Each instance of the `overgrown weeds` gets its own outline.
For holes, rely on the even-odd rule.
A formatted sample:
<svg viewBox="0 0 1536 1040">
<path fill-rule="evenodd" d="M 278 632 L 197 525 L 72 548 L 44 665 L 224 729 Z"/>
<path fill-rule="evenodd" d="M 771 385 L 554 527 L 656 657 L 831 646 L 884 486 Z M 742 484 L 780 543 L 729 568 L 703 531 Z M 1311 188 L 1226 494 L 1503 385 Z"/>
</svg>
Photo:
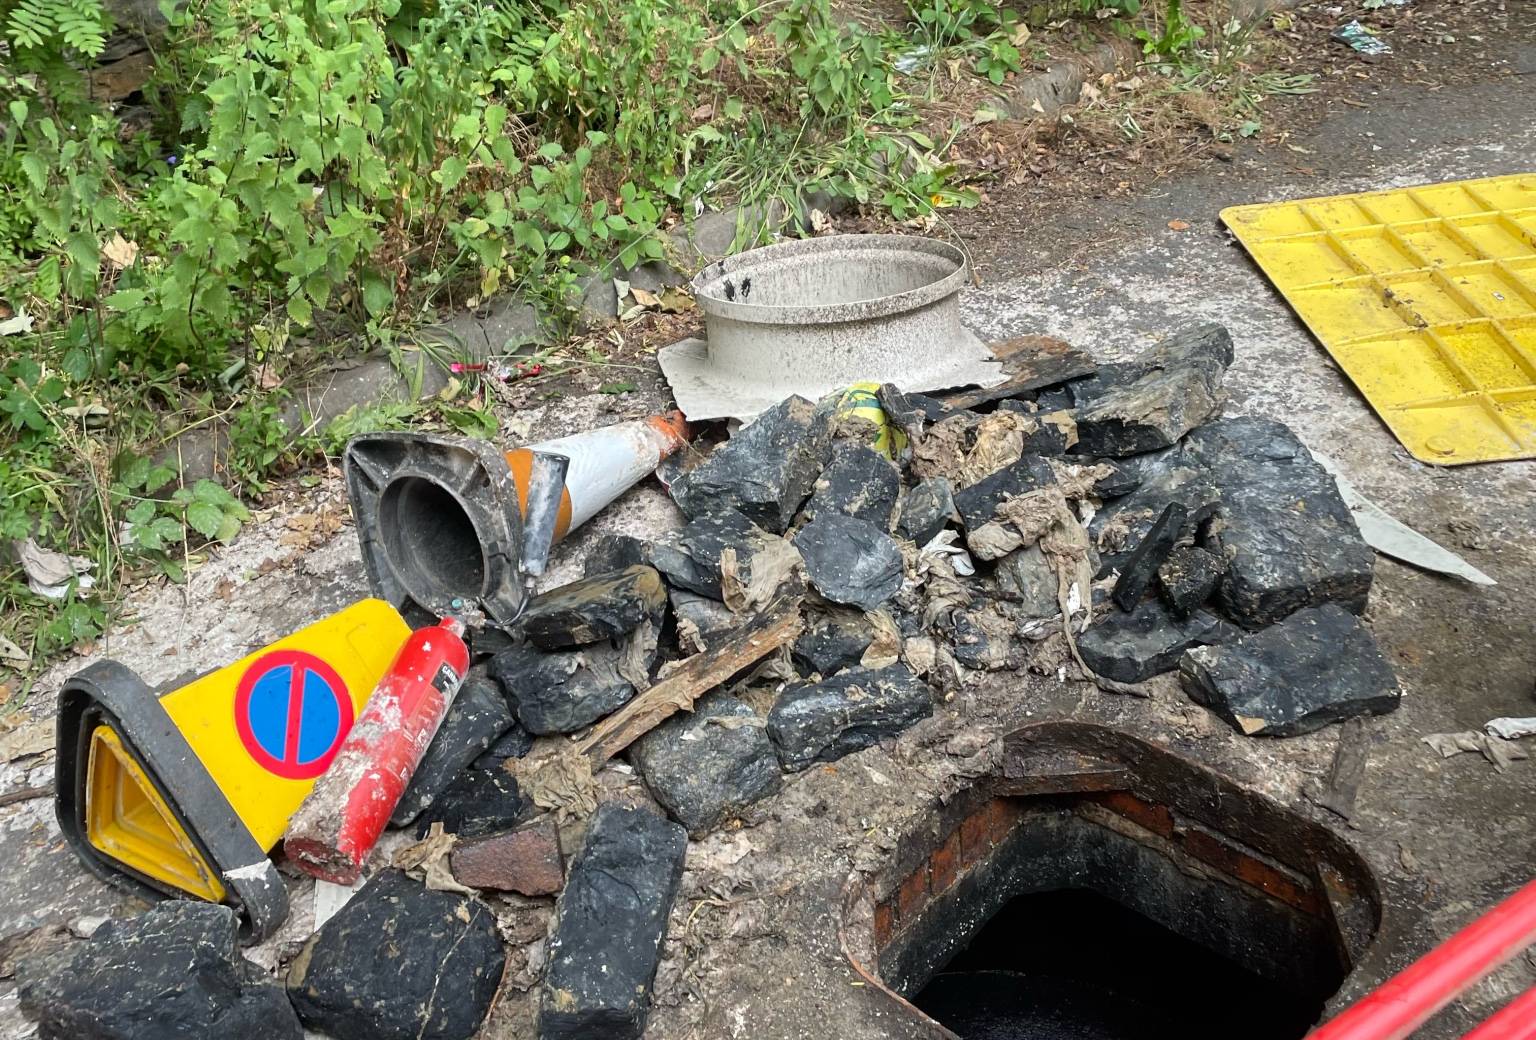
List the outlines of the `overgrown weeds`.
<svg viewBox="0 0 1536 1040">
<path fill-rule="evenodd" d="M 89 556 L 98 582 L 56 604 L 31 595 L 17 567 L 0 565 L 0 633 L 41 654 L 100 629 L 119 584 L 132 575 L 157 572 L 179 580 L 201 544 L 231 538 L 242 518 L 238 500 L 214 484 L 185 485 L 174 468 L 146 462 L 173 433 L 207 423 L 224 425 L 230 446 L 223 487 L 258 494 L 275 469 L 337 448 L 348 432 L 430 418 L 466 432 L 488 432 L 484 412 L 459 400 L 382 406 L 295 439 L 286 387 L 348 344 L 391 344 L 412 324 L 498 292 L 519 292 L 557 321 L 568 314 L 582 279 L 662 257 L 667 226 L 725 202 L 794 205 L 818 192 L 903 221 L 978 198 L 949 156 L 966 119 L 934 125 L 901 64 L 957 63 L 987 85 L 1020 72 L 1031 30 L 1057 18 L 1107 19 L 1130 36 L 1138 0 L 1050 0 L 1018 14 L 989 0 L 905 0 L 904 25 L 874 30 L 840 16 L 826 0 L 167 0 L 161 2 L 168 27 L 153 42 L 153 76 L 122 106 L 91 99 L 89 76 L 116 28 L 99 0 L 0 0 L 0 182 L 14 187 L 0 201 L 0 535 Z M 1179 63 L 1193 47 L 1165 30 L 1147 45 L 1159 59 Z"/>
</svg>

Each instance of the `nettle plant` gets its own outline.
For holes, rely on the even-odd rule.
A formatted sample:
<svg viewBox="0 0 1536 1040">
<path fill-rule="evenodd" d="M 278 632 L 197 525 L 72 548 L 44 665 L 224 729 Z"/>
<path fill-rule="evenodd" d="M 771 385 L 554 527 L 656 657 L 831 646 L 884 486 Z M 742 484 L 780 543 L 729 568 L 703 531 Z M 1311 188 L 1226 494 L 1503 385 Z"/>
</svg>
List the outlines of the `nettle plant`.
<svg viewBox="0 0 1536 1040">
<path fill-rule="evenodd" d="M 182 487 L 136 466 L 170 431 L 218 419 L 230 428 L 229 480 L 254 492 L 295 450 L 278 426 L 280 394 L 255 378 L 333 354 L 359 330 L 363 346 L 390 341 L 402 324 L 495 292 L 516 291 L 559 314 L 568 311 L 579 277 L 662 258 L 661 224 L 692 212 L 695 200 L 756 202 L 817 189 L 885 207 L 901 219 L 975 196 L 948 183 L 951 176 L 894 83 L 884 39 L 836 17 L 826 0 L 792 0 L 772 6 L 728 0 L 161 0 L 168 27 L 154 47 L 154 72 L 131 119 L 90 99 L 85 77 L 114 29 L 98 0 L 0 0 L 0 28 L 9 52 L 0 70 L 0 182 L 25 189 L 0 195 L 0 321 L 24 312 L 28 328 L 0 339 L 0 362 L 0 525 L 109 563 L 149 564 L 174 575 L 202 539 L 226 538 L 244 516 L 209 483 Z M 979 0 L 964 0 L 953 33 L 993 17 Z"/>
</svg>

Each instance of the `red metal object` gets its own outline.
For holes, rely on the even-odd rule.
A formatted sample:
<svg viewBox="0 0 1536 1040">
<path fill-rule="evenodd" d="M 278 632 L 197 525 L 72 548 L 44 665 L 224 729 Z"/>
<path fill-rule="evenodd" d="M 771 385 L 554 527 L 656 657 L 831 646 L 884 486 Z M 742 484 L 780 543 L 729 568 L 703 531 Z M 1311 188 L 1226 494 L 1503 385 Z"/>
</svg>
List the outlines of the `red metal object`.
<svg viewBox="0 0 1536 1040">
<path fill-rule="evenodd" d="M 464 627 L 457 618 L 447 618 L 438 625 L 418 630 L 411 635 L 373 693 L 332 764 L 291 819 L 284 843 L 285 854 L 303 870 L 318 878 L 347 886 L 357 882 L 362 866 L 384 828 L 452 702 L 468 668 L 470 655 L 462 638 Z"/>
<path fill-rule="evenodd" d="M 1463 1037 L 1463 1040 L 1536 1040 L 1536 986 L 1525 992 Z"/>
<path fill-rule="evenodd" d="M 1403 1040 L 1478 980 L 1499 967 L 1536 940 L 1536 881 L 1532 881 L 1311 1034 L 1307 1040 Z M 1529 1031 L 1495 1035 L 1522 1038 L 1536 1035 Z"/>
</svg>

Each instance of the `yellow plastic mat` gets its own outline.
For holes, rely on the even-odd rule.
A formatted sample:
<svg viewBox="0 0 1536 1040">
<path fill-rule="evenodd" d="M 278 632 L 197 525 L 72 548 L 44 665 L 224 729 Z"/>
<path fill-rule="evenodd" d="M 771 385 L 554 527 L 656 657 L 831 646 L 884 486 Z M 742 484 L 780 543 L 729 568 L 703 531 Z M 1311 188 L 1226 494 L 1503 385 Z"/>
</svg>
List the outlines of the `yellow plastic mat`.
<svg viewBox="0 0 1536 1040">
<path fill-rule="evenodd" d="M 1222 211 L 1222 219 L 1407 449 L 1422 462 L 1446 465 L 1536 457 L 1536 173 L 1290 202 L 1232 207 Z"/>
</svg>

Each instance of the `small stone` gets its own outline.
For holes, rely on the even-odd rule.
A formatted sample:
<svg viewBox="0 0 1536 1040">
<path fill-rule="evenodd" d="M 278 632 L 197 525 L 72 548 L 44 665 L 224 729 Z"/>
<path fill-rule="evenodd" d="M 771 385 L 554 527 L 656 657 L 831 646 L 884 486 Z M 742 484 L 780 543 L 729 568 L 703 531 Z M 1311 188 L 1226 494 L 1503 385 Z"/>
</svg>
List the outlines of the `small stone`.
<svg viewBox="0 0 1536 1040">
<path fill-rule="evenodd" d="M 783 534 L 805 501 L 827 461 L 830 448 L 828 414 L 818 412 L 814 403 L 793 395 L 766 412 L 717 449 L 705 461 L 676 480 L 669 490 L 687 517 L 694 518 L 732 507 L 767 531 Z"/>
<path fill-rule="evenodd" d="M 287 982 L 288 995 L 305 1025 L 340 1040 L 466 1040 L 475 1035 L 488 1012 L 501 981 L 505 956 L 491 909 L 474 897 L 429 889 L 397 870 L 387 870 L 374 877 L 313 935 L 291 966 Z"/>
<path fill-rule="evenodd" d="M 1109 467 L 1109 473 L 1095 481 L 1092 490 L 1094 495 L 1102 500 L 1110 500 L 1120 498 L 1137 490 L 1143 480 L 1139 468 L 1127 464 L 1128 460 L 1074 455 L 1068 461 L 1085 467 L 1100 466 Z M 1146 458 L 1150 456 L 1139 456 L 1135 458 Z"/>
<path fill-rule="evenodd" d="M 1222 497 L 1207 467 L 1175 449 L 1132 460 L 1141 479 L 1139 488 L 1129 494 L 1105 505 L 1089 523 L 1089 532 L 1101 555 L 1100 577 L 1122 567 L 1168 505 L 1177 502 L 1186 509 L 1186 534 L 1195 531 L 1215 515 Z"/>
<path fill-rule="evenodd" d="M 564 863 L 559 840 L 559 831 L 551 816 L 545 815 L 513 830 L 454 845 L 450 860 L 452 874 L 460 884 L 480 889 L 516 892 L 531 897 L 557 894 L 564 885 Z"/>
<path fill-rule="evenodd" d="M 1038 410 L 1045 412 L 1073 409 L 1076 403 L 1069 388 L 1070 383 L 1043 389 L 1036 398 L 1034 403 Z"/>
<path fill-rule="evenodd" d="M 518 723 L 514 722 L 512 726 L 485 750 L 472 764 L 473 768 L 483 770 L 501 768 L 507 760 L 524 758 L 532 749 L 533 736 Z"/>
<path fill-rule="evenodd" d="M 1031 454 L 1057 456 L 1065 454 L 1077 441 L 1076 422 L 1070 410 L 1042 411 L 1035 402 L 1027 402 L 1016 400 L 1007 400 L 999 403 L 998 410 L 1011 412 L 1035 419 L 1036 428 L 1023 436 L 1023 450 L 1025 455 Z"/>
<path fill-rule="evenodd" d="M 1235 621 L 1252 630 L 1271 624 L 1300 608 L 1334 602 L 1357 614 L 1364 612 L 1373 577 L 1374 553 L 1361 537 L 1352 514 L 1339 493 L 1335 482 L 1283 422 L 1243 417 L 1212 423 L 1189 434 L 1184 454 L 1206 465 L 1221 493 L 1221 505 L 1204 546 L 1226 561 L 1227 572 L 1217 592 L 1222 607 Z"/>
<path fill-rule="evenodd" d="M 584 846 L 571 865 L 566 885 L 557 903 L 556 918 L 548 949 L 548 965 L 540 992 L 538 1040 L 640 1040 L 651 1004 L 651 992 L 670 913 L 681 880 L 687 840 L 684 828 L 642 809 L 624 808 L 610 802 L 600 805 L 588 830 Z"/>
<path fill-rule="evenodd" d="M 896 531 L 899 536 L 921 547 L 926 545 L 957 517 L 950 480 L 942 477 L 935 477 L 920 481 L 902 496 Z"/>
<path fill-rule="evenodd" d="M 1136 683 L 1175 669 L 1185 651 L 1194 647 L 1234 641 L 1242 635 L 1241 630 L 1212 614 L 1202 610 L 1185 619 L 1178 618 L 1157 599 L 1147 599 L 1138 604 L 1131 613 L 1109 611 L 1087 631 L 1077 637 L 1078 648 L 1085 662 L 1094 672 L 1106 678 L 1125 683 Z"/>
<path fill-rule="evenodd" d="M 1299 610 L 1280 622 L 1228 645 L 1190 650 L 1180 659 L 1180 679 L 1189 697 L 1217 713 L 1246 735 L 1284 737 L 1312 732 L 1325 725 L 1359 715 L 1383 715 L 1396 709 L 1400 699 L 1397 679 L 1369 631 L 1357 617 L 1336 604 Z"/>
<path fill-rule="evenodd" d="M 761 529 L 736 510 L 723 508 L 691 521 L 652 550 L 652 561 L 672 586 L 718 600 L 723 598 L 721 567 L 722 556 L 728 548 L 736 552 L 738 576 L 744 584 L 750 582 L 753 562 L 760 552 L 777 548 L 782 539 Z"/>
<path fill-rule="evenodd" d="M 779 696 L 768 716 L 768 732 L 786 769 L 800 771 L 818 762 L 830 762 L 899 734 L 916 722 L 931 715 L 933 706 L 930 689 L 900 663 L 876 670 L 853 667 L 820 682 L 792 685 Z"/>
<path fill-rule="evenodd" d="M 625 570 L 631 566 L 651 564 L 651 544 L 632 535 L 610 532 L 597 537 L 586 551 L 583 573 L 584 577 L 590 578 Z"/>
<path fill-rule="evenodd" d="M 1149 362 L 1164 366 L 1177 363 L 1203 363 L 1227 368 L 1233 364 L 1235 357 L 1233 341 L 1228 329 L 1219 323 L 1206 322 L 1184 325 L 1143 355 Z"/>
<path fill-rule="evenodd" d="M 1129 363 L 1102 366 L 1096 376 L 1071 385 L 1078 407 L 1078 453 L 1122 457 L 1170 447 L 1192 429 L 1219 413 L 1226 399 L 1221 383 L 1233 357 L 1230 334 L 1220 325 L 1206 324 L 1180 329 L 1163 342 Z"/>
<path fill-rule="evenodd" d="M 698 700 L 692 713 L 679 713 L 639 739 L 629 756 L 654 798 L 693 836 L 701 835 L 775 791 L 782 780 L 778 760 L 761 720 L 751 707 L 722 690 Z"/>
<path fill-rule="evenodd" d="M 914 430 L 920 430 L 923 424 L 932 424 L 956 414 L 965 414 L 967 410 L 949 404 L 931 396 L 913 392 L 903 392 L 892 384 L 887 383 L 880 386 L 876 396 L 887 417 L 910 436 Z"/>
<path fill-rule="evenodd" d="M 806 516 L 813 518 L 825 512 L 835 511 L 873 523 L 883 530 L 889 530 L 891 517 L 901 489 L 900 476 L 896 468 L 885 456 L 860 444 L 840 442 L 833 446 L 831 460 L 818 479 L 804 512 Z"/>
<path fill-rule="evenodd" d="M 680 641 L 686 653 L 700 652 L 708 647 L 714 637 L 727 636 L 741 626 L 741 617 L 718 600 L 683 590 L 673 589 L 669 595 Z"/>
<path fill-rule="evenodd" d="M 1217 371 L 1229 368 L 1235 358 L 1231 336 L 1226 328 L 1216 323 L 1197 323 L 1180 328 L 1130 361 L 1103 365 L 1093 375 L 1066 384 L 1075 407 L 1080 408 L 1112 390 L 1129 386 L 1148 374 L 1182 365 L 1193 365 Z"/>
<path fill-rule="evenodd" d="M 391 817 L 391 825 L 406 826 L 447 787 L 452 780 L 516 722 L 506 697 L 499 684 L 480 669 L 474 669 L 458 691 Z"/>
<path fill-rule="evenodd" d="M 1220 378 L 1199 367 L 1177 366 L 1150 372 L 1128 386 L 1114 389 L 1093 400 L 1078 413 L 1078 453 L 1123 457 L 1170 447 L 1197 425 L 1218 414 L 1225 401 Z"/>
<path fill-rule="evenodd" d="M 1181 503 L 1173 502 L 1165 508 L 1146 536 L 1142 538 L 1123 565 L 1112 593 L 1112 599 L 1121 610 L 1130 612 L 1140 600 L 1156 575 L 1158 569 L 1167 558 L 1182 535 L 1187 518 L 1187 511 Z"/>
<path fill-rule="evenodd" d="M 532 734 L 541 735 L 575 732 L 623 706 L 634 696 L 635 686 L 617 672 L 623 657 L 623 648 L 605 642 L 574 651 L 545 652 L 529 646 L 516 646 L 492 658 L 491 673 L 509 694 L 519 723 Z"/>
<path fill-rule="evenodd" d="M 956 660 L 965 667 L 977 670 L 994 671 L 1007 666 L 1011 646 L 1010 627 L 1005 620 L 991 610 L 955 612 L 951 619 L 947 634 Z"/>
<path fill-rule="evenodd" d="M 804 558 L 807 577 L 816 591 L 832 602 L 858 606 L 865 610 L 874 610 L 900 591 L 903 579 L 903 559 L 898 544 L 876 525 L 841 513 L 829 513 L 818 517 L 795 535 L 794 544 Z"/>
<path fill-rule="evenodd" d="M 791 647 L 791 660 L 801 675 L 808 678 L 814 675 L 827 677 L 857 663 L 873 641 L 874 633 L 862 617 L 838 615 L 826 619 L 806 629 Z"/>
<path fill-rule="evenodd" d="M 39 1036 L 48 1040 L 155 1040 L 204 1037 L 302 1039 L 303 1029 L 281 988 L 238 952 L 239 920 L 230 907 L 190 900 L 166 900 L 134 919 L 106 921 L 88 939 L 17 962 L 18 997 L 21 1010 L 40 1024 Z"/>
<path fill-rule="evenodd" d="M 1027 618 L 1048 618 L 1060 614 L 1058 576 L 1038 544 L 1013 551 L 996 562 L 993 578 L 999 598 L 1019 605 L 1020 614 Z"/>
<path fill-rule="evenodd" d="M 1054 473 L 1046 459 L 1036 456 L 1026 456 L 1017 462 L 994 473 L 954 494 L 954 503 L 967 530 L 974 531 L 994 519 L 996 507 L 1005 500 L 1055 483 Z"/>
<path fill-rule="evenodd" d="M 537 596 L 528 605 L 519 622 L 531 642 L 540 648 L 554 650 L 580 646 L 625 636 L 646 620 L 660 614 L 666 604 L 666 589 L 656 568 L 637 564 L 625 570 L 580 580 Z"/>
<path fill-rule="evenodd" d="M 417 817 L 416 834 L 419 840 L 428 836 L 432 823 L 442 823 L 444 832 L 463 838 L 477 837 L 509 829 L 528 816 L 533 807 L 531 801 L 522 794 L 515 778 L 504 768 L 481 769 L 470 768 L 462 771 L 444 791 Z"/>
<path fill-rule="evenodd" d="M 1158 571 L 1158 579 L 1165 599 L 1176 616 L 1187 617 L 1197 608 L 1205 604 L 1220 581 L 1225 571 L 1224 563 L 1213 554 L 1197 547 L 1181 546 L 1174 549 Z"/>
</svg>

